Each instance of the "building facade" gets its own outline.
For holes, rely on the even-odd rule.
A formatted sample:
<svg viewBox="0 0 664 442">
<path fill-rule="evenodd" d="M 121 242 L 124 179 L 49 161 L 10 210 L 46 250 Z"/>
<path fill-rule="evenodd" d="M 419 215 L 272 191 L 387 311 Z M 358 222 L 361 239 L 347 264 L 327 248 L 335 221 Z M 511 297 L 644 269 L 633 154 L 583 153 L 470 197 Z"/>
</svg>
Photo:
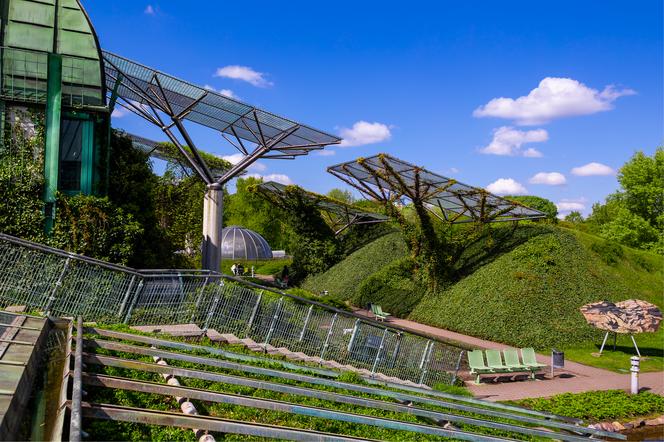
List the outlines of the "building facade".
<svg viewBox="0 0 664 442">
<path fill-rule="evenodd" d="M 106 192 L 109 154 L 110 118 L 107 104 L 102 55 L 97 36 L 87 14 L 78 0 L 0 0 L 1 9 L 0 38 L 0 121 L 2 125 L 2 148 L 7 149 L 11 143 L 7 136 L 7 129 L 17 125 L 30 126 L 30 118 L 44 118 L 44 195 L 47 229 L 52 225 L 55 213 L 56 193 L 77 194 L 102 194 Z"/>
</svg>

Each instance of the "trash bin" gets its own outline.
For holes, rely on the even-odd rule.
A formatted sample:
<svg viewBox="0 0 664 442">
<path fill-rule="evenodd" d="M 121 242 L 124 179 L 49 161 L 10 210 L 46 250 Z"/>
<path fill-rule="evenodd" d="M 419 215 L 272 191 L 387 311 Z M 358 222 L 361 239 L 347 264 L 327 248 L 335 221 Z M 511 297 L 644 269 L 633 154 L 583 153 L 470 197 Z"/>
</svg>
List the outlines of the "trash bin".
<svg viewBox="0 0 664 442">
<path fill-rule="evenodd" d="M 553 349 L 552 352 L 552 367 L 557 368 L 564 368 L 564 352 Z"/>
<path fill-rule="evenodd" d="M 564 368 L 564 352 L 556 350 L 557 349 L 552 349 L 551 356 L 551 376 L 553 379 L 554 375 L 554 369 L 557 368 Z"/>
</svg>

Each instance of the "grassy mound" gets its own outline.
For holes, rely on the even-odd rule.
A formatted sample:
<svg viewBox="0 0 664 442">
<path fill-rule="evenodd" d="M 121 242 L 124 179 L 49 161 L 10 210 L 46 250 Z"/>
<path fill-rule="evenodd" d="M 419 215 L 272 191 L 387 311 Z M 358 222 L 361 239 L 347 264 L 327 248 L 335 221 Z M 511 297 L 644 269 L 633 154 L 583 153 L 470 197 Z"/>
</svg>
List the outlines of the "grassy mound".
<svg viewBox="0 0 664 442">
<path fill-rule="evenodd" d="M 639 298 L 661 305 L 662 258 L 652 254 L 609 244 L 597 237 L 551 226 L 546 232 L 542 232 L 483 266 L 459 282 L 439 293 L 426 295 L 410 315 L 412 320 L 491 340 L 518 346 L 532 346 L 542 349 L 554 347 L 566 348 L 600 340 L 601 333 L 587 325 L 578 309 L 583 304 L 604 299 L 616 301 L 631 298 Z M 662 341 L 661 331 L 651 338 Z"/>
<path fill-rule="evenodd" d="M 303 284 L 303 288 L 317 294 L 327 289 L 331 297 L 344 301 L 350 300 L 356 296 L 358 287 L 365 279 L 393 261 L 404 257 L 408 252 L 401 233 L 392 233 L 381 237 L 352 253 L 348 257 L 325 272 L 320 274 L 308 277 Z"/>
<path fill-rule="evenodd" d="M 352 305 L 365 306 L 371 303 L 379 304 L 383 310 L 397 317 L 407 317 L 420 301 L 424 293 L 424 289 L 414 282 L 411 277 L 413 273 L 413 261 L 406 257 L 394 261 L 364 280 L 360 285 L 355 296 L 351 300 Z"/>
</svg>

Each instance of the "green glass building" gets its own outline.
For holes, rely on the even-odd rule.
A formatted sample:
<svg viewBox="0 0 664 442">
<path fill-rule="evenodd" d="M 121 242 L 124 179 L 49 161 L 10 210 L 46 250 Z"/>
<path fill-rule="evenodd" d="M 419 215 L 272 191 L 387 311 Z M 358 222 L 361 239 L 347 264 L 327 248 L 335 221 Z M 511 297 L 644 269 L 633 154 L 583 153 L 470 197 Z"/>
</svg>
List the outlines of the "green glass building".
<svg viewBox="0 0 664 442">
<path fill-rule="evenodd" d="M 46 204 L 47 229 L 52 226 L 57 191 L 69 194 L 100 194 L 106 191 L 110 128 L 110 115 L 107 107 L 102 54 L 96 34 L 88 16 L 78 0 L 1 0 L 0 51 L 0 115 L 4 133 L 7 125 L 26 124 L 29 115 L 44 116 L 44 172 L 45 184 L 43 197 Z"/>
</svg>

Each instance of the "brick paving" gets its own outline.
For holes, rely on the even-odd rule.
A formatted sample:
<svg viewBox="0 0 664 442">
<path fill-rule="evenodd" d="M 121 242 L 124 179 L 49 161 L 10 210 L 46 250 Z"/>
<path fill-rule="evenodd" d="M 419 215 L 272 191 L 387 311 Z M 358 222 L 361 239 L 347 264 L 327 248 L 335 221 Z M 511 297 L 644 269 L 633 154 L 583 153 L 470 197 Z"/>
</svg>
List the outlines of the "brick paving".
<svg viewBox="0 0 664 442">
<path fill-rule="evenodd" d="M 546 397 L 567 392 L 575 393 L 593 390 L 602 390 L 617 389 L 630 390 L 630 374 L 622 374 L 569 361 L 565 361 L 565 369 L 556 369 L 554 378 L 550 378 L 550 371 L 548 367 L 543 370 L 544 375 L 535 381 L 528 381 L 526 376 L 519 376 L 514 381 L 507 376 L 499 378 L 493 378 L 496 382 L 492 382 L 490 376 L 486 375 L 480 385 L 474 385 L 471 381 L 465 384 L 475 396 L 493 401 L 514 400 L 532 397 Z M 448 341 L 453 341 L 467 346 L 484 349 L 496 349 L 500 350 L 512 347 L 507 345 L 481 339 L 399 318 L 391 318 L 387 323 L 409 330 L 425 334 Z M 640 387 L 664 396 L 664 372 L 639 373 Z M 538 354 L 537 359 L 539 363 L 550 364 L 550 356 Z M 356 310 L 355 313 L 372 318 L 373 314 L 366 310 Z M 473 378 L 467 373 L 461 373 L 462 377 L 468 382 Z"/>
</svg>

